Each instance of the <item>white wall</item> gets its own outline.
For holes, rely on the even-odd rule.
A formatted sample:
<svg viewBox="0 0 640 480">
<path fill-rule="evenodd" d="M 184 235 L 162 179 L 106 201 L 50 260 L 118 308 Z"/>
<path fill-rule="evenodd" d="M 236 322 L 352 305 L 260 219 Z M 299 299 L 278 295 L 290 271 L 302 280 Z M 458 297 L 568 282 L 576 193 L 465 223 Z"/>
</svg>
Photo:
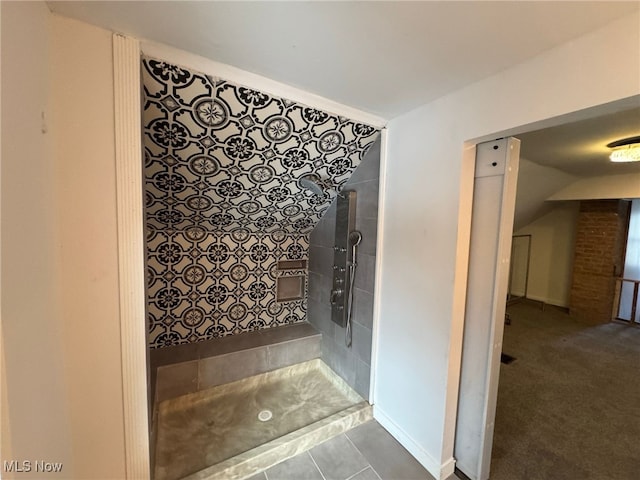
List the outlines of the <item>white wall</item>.
<svg viewBox="0 0 640 480">
<path fill-rule="evenodd" d="M 578 177 L 554 168 L 537 164 L 521 157 L 520 161 L 517 190 L 517 196 L 515 209 L 514 230 L 519 229 L 530 223 L 538 217 L 551 210 L 553 204 L 546 201 L 549 196 L 578 180 Z"/>
<path fill-rule="evenodd" d="M 514 233 L 514 235 L 531 235 L 531 253 L 528 280 L 528 298 L 559 306 L 568 307 L 572 276 L 576 226 L 579 208 L 579 202 L 565 202 L 553 205 L 553 209 L 541 217 Z"/>
<path fill-rule="evenodd" d="M 635 174 L 613 175 L 584 178 L 578 180 L 550 196 L 548 200 L 568 200 L 601 199 L 640 198 L 640 173 Z"/>
<path fill-rule="evenodd" d="M 2 2 L 2 325 L 3 361 L 2 450 L 0 460 L 64 462 L 61 475 L 47 474 L 47 478 L 100 479 L 125 478 L 116 239 L 114 136 L 111 33 L 91 26 L 53 16 L 43 2 Z M 15 474 L 20 478 L 42 478 L 42 472 Z"/>
<path fill-rule="evenodd" d="M 56 219 L 61 316 L 64 320 L 64 345 L 66 356 L 71 434 L 76 478 L 125 479 L 122 375 L 121 366 L 116 211 L 112 36 L 110 32 L 76 21 L 53 15 L 51 42 L 52 48 L 52 130 L 54 134 L 55 182 L 58 205 Z"/>
<path fill-rule="evenodd" d="M 466 284 L 466 258 L 456 258 L 456 250 L 465 251 L 457 242 L 457 229 L 467 230 L 470 220 L 470 204 L 458 201 L 469 194 L 460 190 L 461 172 L 469 170 L 461 161 L 464 141 L 485 140 L 582 118 L 595 112 L 582 112 L 551 121 L 547 119 L 640 94 L 640 43 L 638 33 L 638 14 L 620 20 L 524 63 L 404 115 L 389 123 L 388 160 L 384 213 L 380 310 L 375 404 L 376 414 L 431 471 L 437 478 L 443 465 L 449 466 L 453 452 L 463 319 L 464 291 Z M 626 64 L 629 75 L 613 75 L 601 65 Z"/>
<path fill-rule="evenodd" d="M 512 240 L 510 264 L 509 291 L 510 296 L 518 297 L 522 297 L 526 294 L 528 274 L 531 236 L 514 236 Z"/>
<path fill-rule="evenodd" d="M 2 329 L 4 386 L 1 460 L 64 462 L 62 474 L 50 477 L 73 477 L 68 384 L 63 339 L 63 318 L 59 315 L 57 297 L 58 291 L 56 267 L 54 161 L 51 132 L 42 133 L 42 113 L 49 114 L 49 11 L 44 3 L 1 2 L 2 12 L 2 173 L 1 177 L 2 255 Z M 31 472 L 14 475 L 20 478 L 42 478 L 42 473 Z"/>
</svg>

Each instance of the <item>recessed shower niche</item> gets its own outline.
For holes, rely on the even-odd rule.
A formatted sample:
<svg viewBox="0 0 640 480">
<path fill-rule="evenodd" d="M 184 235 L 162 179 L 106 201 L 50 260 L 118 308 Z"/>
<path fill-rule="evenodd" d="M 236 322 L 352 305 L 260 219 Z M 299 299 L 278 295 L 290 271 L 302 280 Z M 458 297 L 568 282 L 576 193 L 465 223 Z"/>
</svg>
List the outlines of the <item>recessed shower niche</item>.
<svg viewBox="0 0 640 480">
<path fill-rule="evenodd" d="M 282 276 L 277 279 L 276 286 L 276 300 L 279 302 L 284 302 L 298 300 L 302 299 L 304 296 L 305 275 L 293 275 L 291 276 Z"/>
<path fill-rule="evenodd" d="M 278 276 L 276 282 L 276 302 L 285 302 L 299 300 L 303 299 L 306 291 L 306 276 L 307 260 L 285 260 L 277 262 Z"/>
</svg>

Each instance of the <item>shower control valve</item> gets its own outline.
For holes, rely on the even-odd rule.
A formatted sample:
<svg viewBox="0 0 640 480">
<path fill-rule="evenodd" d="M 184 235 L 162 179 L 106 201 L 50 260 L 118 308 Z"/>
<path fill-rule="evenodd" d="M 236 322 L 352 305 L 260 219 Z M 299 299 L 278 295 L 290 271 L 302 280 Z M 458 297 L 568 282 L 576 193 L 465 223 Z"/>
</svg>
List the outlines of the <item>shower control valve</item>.
<svg viewBox="0 0 640 480">
<path fill-rule="evenodd" d="M 330 303 L 333 304 L 337 303 L 337 298 L 343 294 L 344 292 L 344 290 L 340 288 L 338 288 L 336 289 L 331 290 Z"/>
</svg>

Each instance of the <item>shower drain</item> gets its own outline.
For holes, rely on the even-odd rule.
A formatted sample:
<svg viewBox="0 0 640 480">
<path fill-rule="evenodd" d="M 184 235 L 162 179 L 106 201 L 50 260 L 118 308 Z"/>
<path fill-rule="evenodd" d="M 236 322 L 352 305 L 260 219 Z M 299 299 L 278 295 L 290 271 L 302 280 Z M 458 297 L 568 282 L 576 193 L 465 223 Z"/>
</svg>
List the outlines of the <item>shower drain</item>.
<svg viewBox="0 0 640 480">
<path fill-rule="evenodd" d="M 269 421 L 272 417 L 273 415 L 271 411 L 269 410 L 261 410 L 258 415 L 258 419 L 263 422 Z"/>
</svg>

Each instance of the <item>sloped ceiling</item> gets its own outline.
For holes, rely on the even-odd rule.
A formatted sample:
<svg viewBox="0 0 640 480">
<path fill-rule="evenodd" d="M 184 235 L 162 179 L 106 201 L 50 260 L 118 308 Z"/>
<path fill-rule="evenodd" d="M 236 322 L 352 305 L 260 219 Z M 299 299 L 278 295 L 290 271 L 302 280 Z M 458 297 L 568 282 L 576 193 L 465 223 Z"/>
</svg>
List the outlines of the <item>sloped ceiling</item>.
<svg viewBox="0 0 640 480">
<path fill-rule="evenodd" d="M 316 109 L 153 59 L 143 59 L 144 107 L 144 142 L 146 157 L 146 199 L 148 228 L 155 230 L 183 230 L 194 226 L 205 232 L 273 233 L 305 235 L 310 232 L 358 165 L 380 133 L 373 127 L 332 115 Z M 299 184 L 300 177 L 313 173 L 319 177 L 323 195 L 316 195 Z"/>
<path fill-rule="evenodd" d="M 543 166 L 551 167 L 572 175 L 583 177 L 640 173 L 640 163 L 612 163 L 609 158 L 611 150 L 605 146 L 610 142 L 640 135 L 640 98 L 636 97 L 624 102 L 621 110 L 587 119 L 524 133 L 516 136 L 521 140 L 521 155 L 531 161 Z"/>
<path fill-rule="evenodd" d="M 517 135 L 521 142 L 521 159 L 518 183 L 514 227 L 516 231 L 548 212 L 554 207 L 554 203 L 546 200 L 606 198 L 621 198 L 635 196 L 631 193 L 640 189 L 637 178 L 640 173 L 640 163 L 612 163 L 609 158 L 611 151 L 606 145 L 615 140 L 640 135 L 640 97 L 634 97 L 611 106 L 597 107 L 597 112 L 604 109 L 606 113 L 593 115 L 586 119 L 566 123 Z"/>
<path fill-rule="evenodd" d="M 520 161 L 513 230 L 517 231 L 550 211 L 553 207 L 553 202 L 546 201 L 550 196 L 580 178 L 552 167 L 540 165 L 522 157 Z"/>
</svg>

